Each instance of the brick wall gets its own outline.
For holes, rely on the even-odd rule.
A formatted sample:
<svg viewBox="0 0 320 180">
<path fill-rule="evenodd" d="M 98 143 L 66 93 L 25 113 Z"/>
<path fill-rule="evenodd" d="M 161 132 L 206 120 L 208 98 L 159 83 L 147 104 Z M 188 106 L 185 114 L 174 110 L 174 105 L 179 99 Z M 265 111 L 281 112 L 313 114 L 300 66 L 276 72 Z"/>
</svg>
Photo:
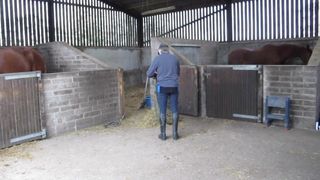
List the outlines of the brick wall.
<svg viewBox="0 0 320 180">
<path fill-rule="evenodd" d="M 54 136 L 65 132 L 72 131 L 91 126 L 108 122 L 118 122 L 123 113 L 123 96 L 122 71 L 114 69 L 115 70 L 102 70 L 96 71 L 76 72 L 56 73 L 44 74 L 42 79 L 43 83 L 42 102 L 43 105 L 41 110 L 42 118 L 46 123 L 49 136 Z"/>
<path fill-rule="evenodd" d="M 80 71 L 86 71 L 99 70 L 108 68 L 112 68 L 109 65 L 95 58 L 90 56 L 75 48 L 65 43 L 59 42 L 53 42 L 51 43 L 43 44 L 36 47 L 46 61 L 47 68 L 49 73 L 65 72 Z"/>
<path fill-rule="evenodd" d="M 40 45 L 36 47 L 45 59 L 48 71 L 48 73 L 43 74 L 42 81 L 43 88 L 41 94 L 41 118 L 45 123 L 49 136 L 54 136 L 65 132 L 74 131 L 83 128 L 109 122 L 119 121 L 123 114 L 123 71 L 119 68 L 112 68 L 107 64 L 96 59 L 65 43 L 58 42 L 54 42 Z"/>
<path fill-rule="evenodd" d="M 290 111 L 291 120 L 293 120 L 293 125 L 295 128 L 306 129 L 314 129 L 314 124 L 318 113 L 317 102 L 318 80 L 318 67 L 314 66 L 264 66 L 264 86 L 264 100 L 267 95 L 280 95 L 289 96 L 291 99 L 291 113 Z"/>
</svg>

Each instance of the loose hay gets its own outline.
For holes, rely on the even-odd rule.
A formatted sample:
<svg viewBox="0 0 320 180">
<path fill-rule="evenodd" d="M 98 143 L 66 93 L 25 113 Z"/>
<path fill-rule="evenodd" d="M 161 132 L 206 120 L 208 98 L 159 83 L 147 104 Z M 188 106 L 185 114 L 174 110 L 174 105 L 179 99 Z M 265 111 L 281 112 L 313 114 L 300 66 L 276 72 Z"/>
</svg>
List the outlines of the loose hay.
<svg viewBox="0 0 320 180">
<path fill-rule="evenodd" d="M 144 128 L 149 128 L 159 126 L 159 118 L 156 114 L 155 110 L 153 109 L 149 109 L 145 108 L 140 110 L 138 109 L 144 99 L 143 94 L 144 96 L 144 87 L 140 86 L 136 86 L 138 87 L 131 87 L 126 89 L 125 94 L 125 118 L 122 120 L 121 125 L 133 127 Z M 172 124 L 172 113 L 171 113 L 168 108 L 167 113 L 167 124 Z M 179 119 L 181 122 L 181 115 Z"/>
<path fill-rule="evenodd" d="M 0 162 L 4 161 L 5 158 L 23 159 L 27 159 L 29 160 L 33 159 L 33 156 L 29 153 L 28 149 L 34 148 L 35 144 L 36 146 L 36 141 L 31 141 L 33 142 L 29 142 L 18 145 L 3 149 L 0 149 Z"/>
<path fill-rule="evenodd" d="M 125 118 L 122 120 L 121 125 L 134 127 L 143 128 L 149 128 L 154 127 L 159 125 L 159 121 L 154 110 L 145 108 L 140 110 L 138 109 L 144 99 L 143 94 L 144 96 L 144 87 L 140 86 L 136 86 L 138 87 L 131 87 L 126 89 L 125 94 Z"/>
</svg>

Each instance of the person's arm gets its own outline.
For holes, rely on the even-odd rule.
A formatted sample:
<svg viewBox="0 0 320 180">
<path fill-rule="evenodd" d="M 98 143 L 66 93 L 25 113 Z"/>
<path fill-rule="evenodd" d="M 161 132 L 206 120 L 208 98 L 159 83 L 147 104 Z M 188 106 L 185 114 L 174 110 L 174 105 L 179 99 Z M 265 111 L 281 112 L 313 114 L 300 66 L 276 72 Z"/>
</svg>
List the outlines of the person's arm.
<svg viewBox="0 0 320 180">
<path fill-rule="evenodd" d="M 151 64 L 147 71 L 147 73 L 146 73 L 149 78 L 152 78 L 156 72 L 156 71 L 158 67 L 158 63 L 156 62 L 158 62 L 156 58 Z"/>
<path fill-rule="evenodd" d="M 177 70 L 178 76 L 180 76 L 180 62 L 178 60 L 177 65 L 178 63 L 177 67 L 178 65 Z"/>
</svg>

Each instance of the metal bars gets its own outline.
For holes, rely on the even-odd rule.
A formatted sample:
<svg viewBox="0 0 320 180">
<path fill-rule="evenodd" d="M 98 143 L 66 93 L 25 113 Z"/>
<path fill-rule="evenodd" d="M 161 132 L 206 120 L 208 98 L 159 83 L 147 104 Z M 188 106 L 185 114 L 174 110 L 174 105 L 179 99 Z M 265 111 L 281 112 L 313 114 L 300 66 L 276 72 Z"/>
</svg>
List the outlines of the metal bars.
<svg viewBox="0 0 320 180">
<path fill-rule="evenodd" d="M 195 40 L 227 41 L 227 34 L 226 29 L 227 25 L 226 8 L 224 4 L 219 6 L 202 8 L 177 12 L 173 12 L 169 13 L 151 16 L 147 16 L 143 17 L 144 29 L 144 46 L 150 46 L 150 37 L 162 37 L 179 38 Z M 213 25 L 213 23 L 218 21 L 218 25 Z"/>
<path fill-rule="evenodd" d="M 143 17 L 143 31 L 139 31 L 139 35 L 143 34 L 143 45 L 150 46 L 150 36 L 180 38 L 194 40 L 205 40 L 223 42 L 228 40 L 237 41 L 301 38 L 310 38 L 319 36 L 319 0 L 248 0 L 233 2 L 228 10 L 232 13 L 226 11 L 226 5 L 219 5 L 189 10 L 168 13 Z M 141 24 L 138 26 L 138 19 L 119 11 L 99 0 L 2 0 L 0 3 L 0 46 L 31 46 L 52 41 L 62 41 L 74 46 L 138 46 L 138 27 L 142 28 Z M 142 41 L 140 37 L 140 45 Z"/>
<path fill-rule="evenodd" d="M 49 34 L 47 33 L 48 25 L 48 21 L 47 17 L 48 11 L 48 4 L 47 0 L 2 0 L 0 3 L 0 40 L 0 46 L 32 46 L 38 44 L 44 43 L 49 41 Z"/>
<path fill-rule="evenodd" d="M 253 0 L 249 1 L 237 2 L 232 4 L 233 18 L 232 26 L 233 32 L 233 41 L 260 40 L 279 39 L 302 38 L 310 38 L 319 36 L 318 27 L 319 29 L 319 17 L 318 0 Z"/>
<path fill-rule="evenodd" d="M 137 19 L 117 10 L 103 2 L 99 0 L 2 0 L 0 3 L 0 46 L 32 46 L 53 41 L 60 41 L 65 42 L 73 46 L 137 46 L 138 42 L 137 33 Z"/>
<path fill-rule="evenodd" d="M 54 13 L 60 15 L 56 17 L 55 30 L 57 37 L 56 36 L 57 41 L 63 41 L 68 43 L 73 46 L 99 47 L 104 46 L 137 46 L 137 19 L 119 11 L 114 10 L 113 8 L 98 0 L 55 0 L 54 3 L 56 8 Z"/>
<path fill-rule="evenodd" d="M 228 40 L 237 41 L 263 40 L 276 39 L 303 38 L 311 38 L 320 36 L 318 28 L 320 24 L 319 15 L 319 4 L 318 0 L 246 0 L 248 1 L 234 2 L 231 5 L 231 18 L 227 22 L 227 14 L 226 5 L 219 5 L 196 9 L 168 13 L 143 17 L 144 29 L 144 46 L 150 46 L 150 37 L 166 37 L 187 39 L 194 40 L 206 40 L 224 42 Z M 228 35 L 228 27 L 232 29 L 232 33 Z M 227 25 L 231 20 L 231 24 Z"/>
</svg>

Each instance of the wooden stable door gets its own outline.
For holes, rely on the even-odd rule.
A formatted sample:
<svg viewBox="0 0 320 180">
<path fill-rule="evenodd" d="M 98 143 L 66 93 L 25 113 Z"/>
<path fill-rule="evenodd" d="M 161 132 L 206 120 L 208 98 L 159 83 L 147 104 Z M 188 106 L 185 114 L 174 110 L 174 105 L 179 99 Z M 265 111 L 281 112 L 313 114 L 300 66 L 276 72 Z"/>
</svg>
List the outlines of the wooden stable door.
<svg viewBox="0 0 320 180">
<path fill-rule="evenodd" d="M 192 66 L 183 65 L 180 69 L 179 93 L 179 113 L 181 114 L 193 116 L 198 116 L 199 114 L 199 97 L 198 93 L 199 89 L 198 82 L 198 71 L 196 66 Z"/>
<path fill-rule="evenodd" d="M 204 69 L 204 75 L 206 90 L 206 112 L 208 117 L 220 118 L 229 119 L 239 119 L 256 121 L 260 121 L 259 108 L 259 83 L 260 75 L 258 66 L 205 66 Z"/>
<path fill-rule="evenodd" d="M 45 135 L 45 131 L 43 131 L 42 124 L 40 118 L 39 95 L 39 77 L 40 73 L 36 72 L 29 72 L 25 73 L 21 73 L 5 74 L 0 75 L 0 143 L 0 148 L 4 148 L 7 147 L 24 142 L 36 139 L 43 138 Z"/>
</svg>

